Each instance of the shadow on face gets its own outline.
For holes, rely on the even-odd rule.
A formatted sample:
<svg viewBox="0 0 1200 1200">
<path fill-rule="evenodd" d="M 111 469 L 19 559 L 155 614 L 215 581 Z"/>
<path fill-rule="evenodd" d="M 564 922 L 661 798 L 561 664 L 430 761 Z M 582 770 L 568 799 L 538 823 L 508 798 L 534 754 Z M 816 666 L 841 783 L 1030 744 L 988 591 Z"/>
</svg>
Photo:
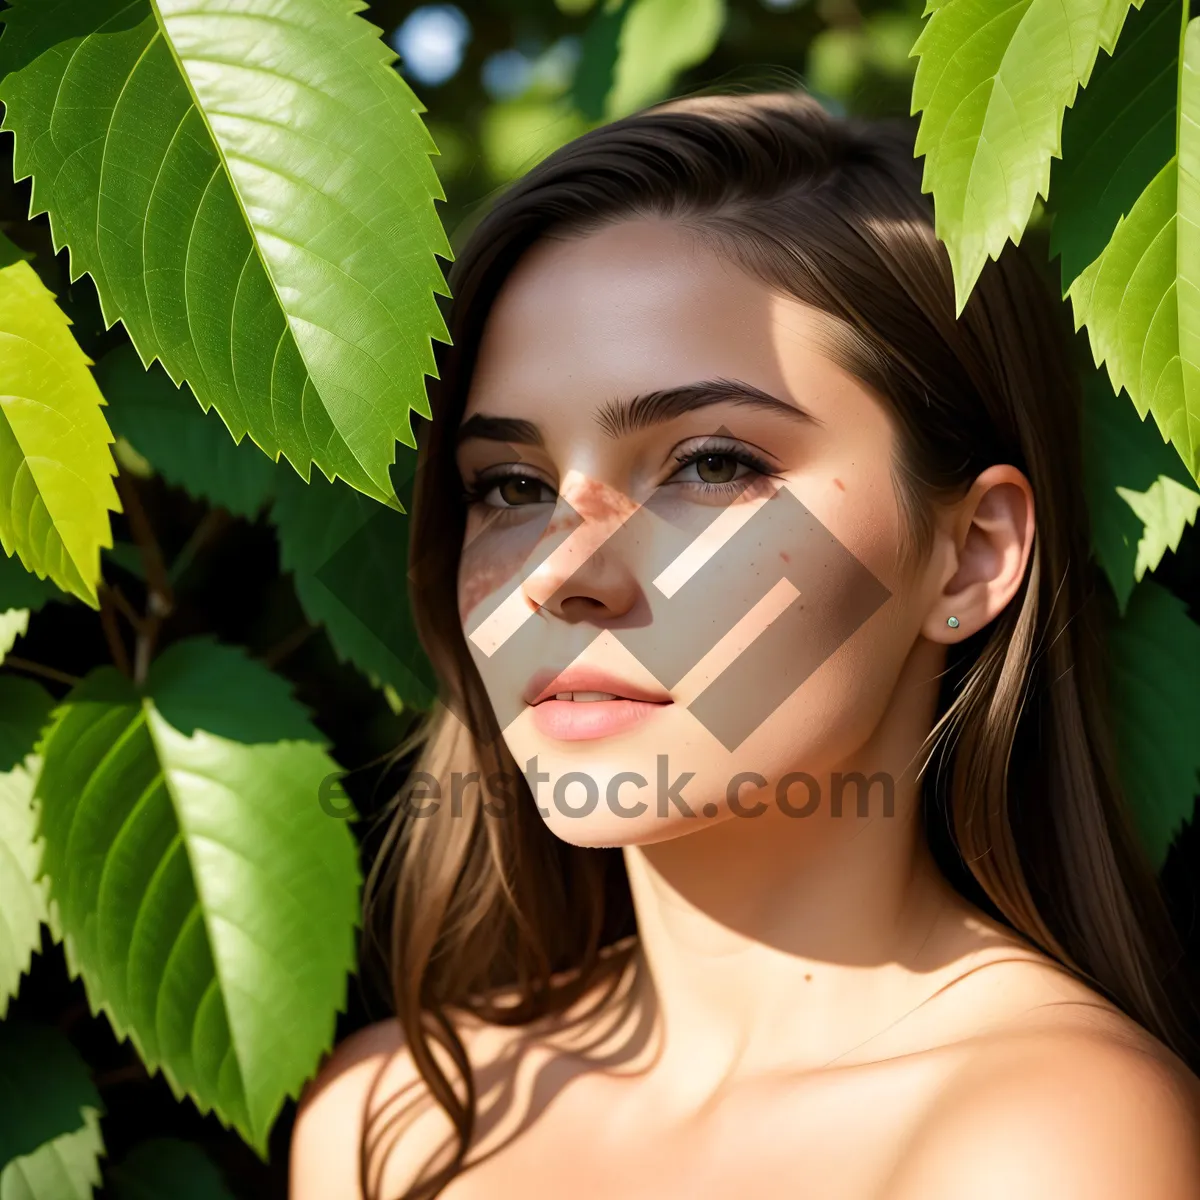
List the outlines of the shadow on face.
<svg viewBox="0 0 1200 1200">
<path fill-rule="evenodd" d="M 894 432 L 886 407 L 871 390 L 819 351 L 831 318 L 759 282 L 675 223 L 632 219 L 577 238 L 547 238 L 530 249 L 506 282 L 488 318 L 460 431 L 458 466 L 471 499 L 459 573 L 459 606 L 465 634 L 507 742 L 553 832 L 578 845 L 616 845 L 658 841 L 748 813 L 821 816 L 829 807 L 799 775 L 821 782 L 862 754 L 894 707 L 897 684 L 919 636 L 932 581 L 897 570 L 901 515 L 891 473 Z"/>
</svg>

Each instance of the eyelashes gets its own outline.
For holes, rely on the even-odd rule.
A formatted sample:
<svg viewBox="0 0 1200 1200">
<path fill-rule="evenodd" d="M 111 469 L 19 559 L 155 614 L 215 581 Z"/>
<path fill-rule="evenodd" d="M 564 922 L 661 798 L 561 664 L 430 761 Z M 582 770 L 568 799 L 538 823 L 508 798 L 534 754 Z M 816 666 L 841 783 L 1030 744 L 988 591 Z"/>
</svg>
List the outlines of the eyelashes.
<svg viewBox="0 0 1200 1200">
<path fill-rule="evenodd" d="M 732 440 L 709 437 L 698 446 L 671 456 L 677 468 L 657 486 L 679 487 L 699 496 L 713 498 L 738 494 L 757 479 L 774 475 L 771 464 L 743 444 Z M 494 465 L 480 471 L 462 493 L 462 502 L 468 506 L 478 505 L 503 512 L 557 501 L 557 490 L 520 462 Z M 702 472 L 727 476 L 730 464 L 734 474 L 722 479 L 705 479 Z M 692 478 L 680 478 L 692 468 L 696 475 Z"/>
<path fill-rule="evenodd" d="M 766 460 L 739 443 L 722 444 L 717 440 L 711 439 L 702 446 L 675 456 L 675 461 L 681 465 L 668 482 L 673 482 L 678 475 L 692 466 L 696 466 L 697 478 L 693 480 L 679 481 L 685 486 L 696 488 L 708 496 L 741 492 L 751 480 L 750 476 L 762 477 L 772 475 L 771 465 Z M 731 478 L 723 480 L 705 480 L 700 473 L 702 469 L 714 470 L 714 463 L 734 463 L 735 473 Z M 736 473 L 736 468 L 745 467 L 746 471 L 740 474 Z M 715 473 L 722 473 L 718 466 Z"/>
<path fill-rule="evenodd" d="M 529 506 L 540 501 L 536 498 L 537 488 L 548 495 L 547 499 L 539 502 L 555 503 L 557 496 L 556 490 L 529 471 L 521 468 L 519 464 L 505 464 L 501 467 L 491 468 L 479 474 L 463 492 L 462 499 L 467 506 L 483 505 L 489 508 L 504 510 Z M 499 493 L 504 487 L 509 487 L 509 497 L 502 497 L 506 502 L 496 502 L 489 499 L 493 493 Z M 532 491 L 534 498 L 528 498 Z"/>
</svg>

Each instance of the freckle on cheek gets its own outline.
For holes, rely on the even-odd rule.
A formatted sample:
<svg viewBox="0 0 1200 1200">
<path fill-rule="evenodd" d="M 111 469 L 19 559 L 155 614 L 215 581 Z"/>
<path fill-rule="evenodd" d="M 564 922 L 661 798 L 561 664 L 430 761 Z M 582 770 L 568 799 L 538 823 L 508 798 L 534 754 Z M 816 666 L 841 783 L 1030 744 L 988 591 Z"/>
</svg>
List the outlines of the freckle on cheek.
<svg viewBox="0 0 1200 1200">
<path fill-rule="evenodd" d="M 636 503 L 621 492 L 599 481 L 585 478 L 564 492 L 564 496 L 576 513 L 586 520 L 610 520 L 616 517 L 628 517 L 637 507 Z"/>
<path fill-rule="evenodd" d="M 459 581 L 459 603 L 460 619 L 465 621 L 471 612 L 484 600 L 496 592 L 506 583 L 515 578 L 523 560 L 519 555 L 504 556 L 494 555 L 474 555 L 464 559 Z"/>
<path fill-rule="evenodd" d="M 502 590 L 514 586 L 535 545 L 560 535 L 569 535 L 582 525 L 593 521 L 597 541 L 603 541 L 613 522 L 624 520 L 638 508 L 637 504 L 620 491 L 595 480 L 583 478 L 563 493 L 572 511 L 556 514 L 545 526 L 531 527 L 516 540 L 509 540 L 505 546 L 489 545 L 486 533 L 464 550 L 459 576 L 458 590 L 460 619 L 465 623 L 471 612 L 483 601 Z"/>
</svg>

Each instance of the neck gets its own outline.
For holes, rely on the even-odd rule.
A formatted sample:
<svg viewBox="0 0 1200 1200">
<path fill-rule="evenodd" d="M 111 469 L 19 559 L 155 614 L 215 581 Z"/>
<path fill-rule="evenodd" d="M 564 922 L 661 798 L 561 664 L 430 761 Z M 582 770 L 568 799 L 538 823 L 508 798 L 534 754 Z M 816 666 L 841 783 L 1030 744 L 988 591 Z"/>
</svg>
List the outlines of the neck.
<svg viewBox="0 0 1200 1200">
<path fill-rule="evenodd" d="M 971 941 L 964 931 L 978 914 L 945 880 L 932 859 L 920 825 L 919 752 L 936 704 L 936 672 L 917 662 L 906 674 L 916 673 L 920 702 L 915 704 L 911 677 L 868 745 L 834 770 L 889 773 L 896 781 L 893 813 L 887 817 L 877 794 L 866 816 L 858 816 L 853 788 L 847 790 L 841 817 L 831 817 L 826 792 L 814 817 L 798 821 L 773 809 L 757 820 L 728 819 L 684 837 L 624 850 L 639 930 L 640 984 L 658 1030 L 654 1052 L 656 1069 L 688 1081 L 687 1088 L 708 1093 L 731 1077 L 784 1068 L 809 1071 L 849 1057 L 936 990 Z"/>
</svg>

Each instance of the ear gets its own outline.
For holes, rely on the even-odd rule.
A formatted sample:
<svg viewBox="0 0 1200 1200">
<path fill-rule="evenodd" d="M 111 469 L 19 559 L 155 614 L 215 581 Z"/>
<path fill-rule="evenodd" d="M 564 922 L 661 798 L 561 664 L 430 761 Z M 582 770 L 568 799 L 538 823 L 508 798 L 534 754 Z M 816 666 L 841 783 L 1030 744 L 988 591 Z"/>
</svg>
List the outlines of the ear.
<svg viewBox="0 0 1200 1200">
<path fill-rule="evenodd" d="M 993 465 L 979 475 L 961 500 L 950 507 L 940 525 L 938 537 L 945 540 L 945 579 L 921 630 L 928 639 L 943 643 L 958 642 L 980 630 L 1004 610 L 1022 585 L 1032 548 L 1035 530 L 1035 513 L 1032 489 L 1025 475 L 1012 465 Z M 956 627 L 947 623 L 951 616 L 957 620 Z"/>
</svg>

